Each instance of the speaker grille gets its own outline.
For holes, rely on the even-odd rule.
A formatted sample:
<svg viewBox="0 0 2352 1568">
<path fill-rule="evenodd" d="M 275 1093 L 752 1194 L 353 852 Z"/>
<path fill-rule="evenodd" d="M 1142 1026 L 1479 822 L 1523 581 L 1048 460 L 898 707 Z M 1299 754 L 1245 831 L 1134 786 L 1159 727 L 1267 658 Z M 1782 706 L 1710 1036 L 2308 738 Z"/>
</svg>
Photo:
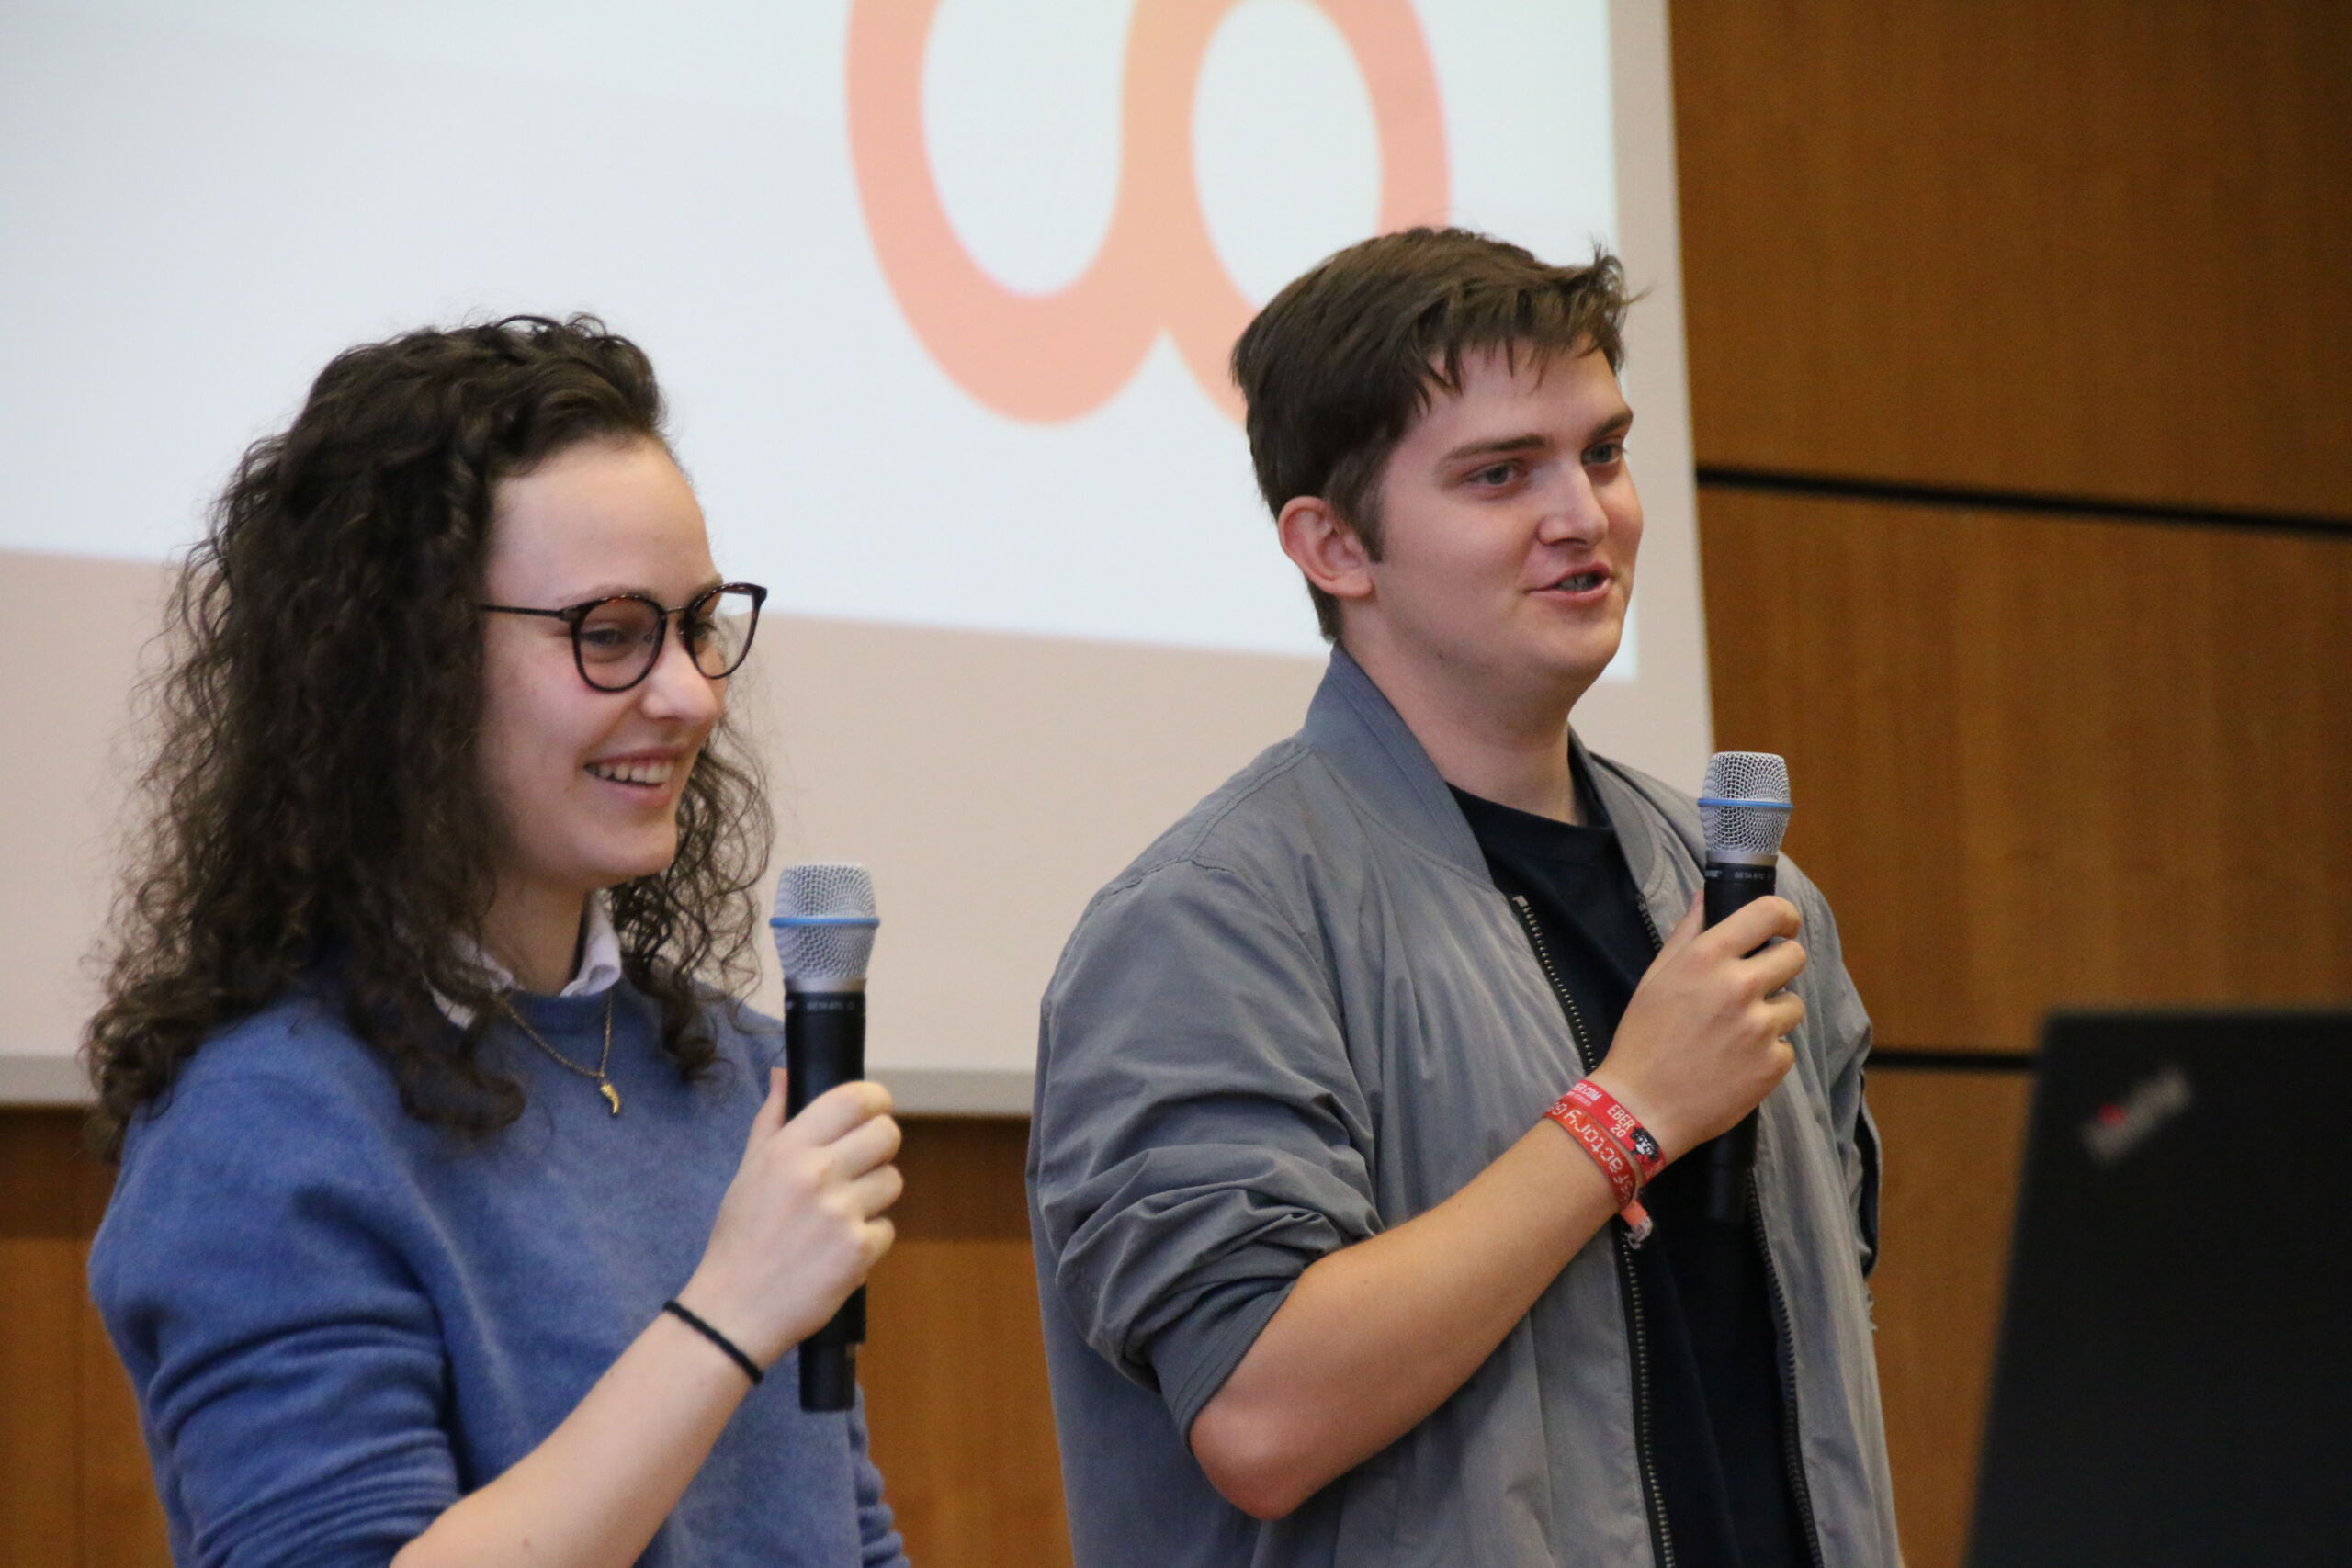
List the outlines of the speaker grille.
<svg viewBox="0 0 2352 1568">
<path fill-rule="evenodd" d="M 870 873 L 862 865 L 844 863 L 805 863 L 786 867 L 778 881 L 772 925 L 784 976 L 791 983 L 858 982 L 865 978 L 877 927 L 875 894 Z"/>
<path fill-rule="evenodd" d="M 1722 751 L 1709 759 L 1702 786 L 1700 810 L 1707 844 L 1712 849 L 1753 854 L 1777 854 L 1792 808 L 1786 762 L 1777 754 L 1746 751 Z"/>
</svg>

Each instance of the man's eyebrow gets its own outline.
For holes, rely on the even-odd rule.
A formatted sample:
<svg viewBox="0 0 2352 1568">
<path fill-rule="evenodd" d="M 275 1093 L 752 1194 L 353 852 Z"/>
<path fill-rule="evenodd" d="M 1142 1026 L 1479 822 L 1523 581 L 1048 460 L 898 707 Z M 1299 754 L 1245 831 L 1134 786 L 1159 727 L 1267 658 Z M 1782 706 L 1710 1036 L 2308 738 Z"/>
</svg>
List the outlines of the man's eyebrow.
<svg viewBox="0 0 2352 1568">
<path fill-rule="evenodd" d="M 1448 451 L 1439 460 L 1440 466 L 1449 466 L 1470 458 L 1551 449 L 1551 438 L 1537 432 L 1523 434 L 1469 442 Z M 1583 444 L 1588 446 L 1626 434 L 1635 418 L 1631 409 L 1623 407 L 1585 436 Z"/>
<path fill-rule="evenodd" d="M 1474 457 L 1550 448 L 1552 443 L 1548 437 L 1539 434 L 1531 433 L 1523 434 L 1467 443 L 1446 453 L 1440 460 L 1442 466 Z"/>
<path fill-rule="evenodd" d="M 1587 439 L 1588 445 L 1614 436 L 1621 436 L 1629 431 L 1634 421 L 1634 416 L 1631 408 L 1621 408 L 1619 412 L 1593 430 Z"/>
</svg>

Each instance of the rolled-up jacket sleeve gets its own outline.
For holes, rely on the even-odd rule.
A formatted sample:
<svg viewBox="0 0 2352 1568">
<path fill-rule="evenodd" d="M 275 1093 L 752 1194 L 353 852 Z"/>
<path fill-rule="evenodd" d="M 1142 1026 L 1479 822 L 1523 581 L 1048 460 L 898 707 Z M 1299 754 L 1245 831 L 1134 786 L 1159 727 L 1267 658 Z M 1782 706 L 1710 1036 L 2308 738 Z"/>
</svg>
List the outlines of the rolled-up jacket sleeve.
<svg viewBox="0 0 2352 1568">
<path fill-rule="evenodd" d="M 1104 892 L 1075 934 L 1045 1002 L 1032 1168 L 1050 1280 L 1090 1347 L 1126 1376 L 1159 1392 L 1185 1432 L 1310 1264 L 1380 1228 L 1364 1156 L 1370 1119 L 1347 1051 L 1329 972 L 1318 948 L 1242 875 L 1192 862 L 1176 862 Z"/>
</svg>

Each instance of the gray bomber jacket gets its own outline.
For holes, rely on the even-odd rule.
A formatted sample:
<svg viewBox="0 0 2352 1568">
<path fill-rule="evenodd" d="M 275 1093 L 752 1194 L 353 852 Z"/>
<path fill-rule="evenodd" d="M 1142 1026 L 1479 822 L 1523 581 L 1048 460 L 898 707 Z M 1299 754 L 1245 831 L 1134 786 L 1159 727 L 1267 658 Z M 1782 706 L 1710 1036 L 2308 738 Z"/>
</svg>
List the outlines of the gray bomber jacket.
<svg viewBox="0 0 2352 1568">
<path fill-rule="evenodd" d="M 1337 652 L 1300 734 L 1270 749 L 1184 818 L 1093 899 L 1069 943 L 1044 1003 L 1029 1169 L 1032 1221 L 1073 1542 L 1080 1568 L 1319 1564 L 1518 1568 L 1658 1562 L 1635 1444 L 1636 1371 L 1613 1223 L 1578 1253 L 1471 1380 L 1413 1430 L 1280 1520 L 1261 1525 L 1221 1500 L 1192 1461 L 1183 1436 L 1303 1270 L 1318 1257 L 1423 1213 L 1461 1188 L 1518 1138 L 1580 1071 L 1561 1009 L 1448 789 L 1400 717 L 1360 668 Z M 1823 1568 L 1892 1568 L 1898 1559 L 1865 1280 L 1875 1248 L 1878 1148 L 1861 1093 L 1870 1032 L 1824 898 L 1785 859 L 1779 886 L 1802 909 L 1810 964 L 1795 987 L 1807 1005 L 1793 1071 L 1763 1104 L 1757 1175 L 1769 1253 L 1786 1302 L 1802 1457 Z M 1658 930 L 1680 919 L 1699 885 L 1700 830 L 1690 797 L 1579 748 Z"/>
</svg>

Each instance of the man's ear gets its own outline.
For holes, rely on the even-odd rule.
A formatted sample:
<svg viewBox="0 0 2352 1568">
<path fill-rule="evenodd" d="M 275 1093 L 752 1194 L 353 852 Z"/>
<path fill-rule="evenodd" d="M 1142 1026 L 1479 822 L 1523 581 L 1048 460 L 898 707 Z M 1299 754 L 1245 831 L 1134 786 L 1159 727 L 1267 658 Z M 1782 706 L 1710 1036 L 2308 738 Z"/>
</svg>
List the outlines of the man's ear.
<svg viewBox="0 0 2352 1568">
<path fill-rule="evenodd" d="M 1362 600 L 1372 596 L 1371 556 L 1359 535 L 1320 497 L 1300 495 L 1284 503 L 1276 522 L 1283 549 L 1313 585 L 1338 601 Z"/>
</svg>

